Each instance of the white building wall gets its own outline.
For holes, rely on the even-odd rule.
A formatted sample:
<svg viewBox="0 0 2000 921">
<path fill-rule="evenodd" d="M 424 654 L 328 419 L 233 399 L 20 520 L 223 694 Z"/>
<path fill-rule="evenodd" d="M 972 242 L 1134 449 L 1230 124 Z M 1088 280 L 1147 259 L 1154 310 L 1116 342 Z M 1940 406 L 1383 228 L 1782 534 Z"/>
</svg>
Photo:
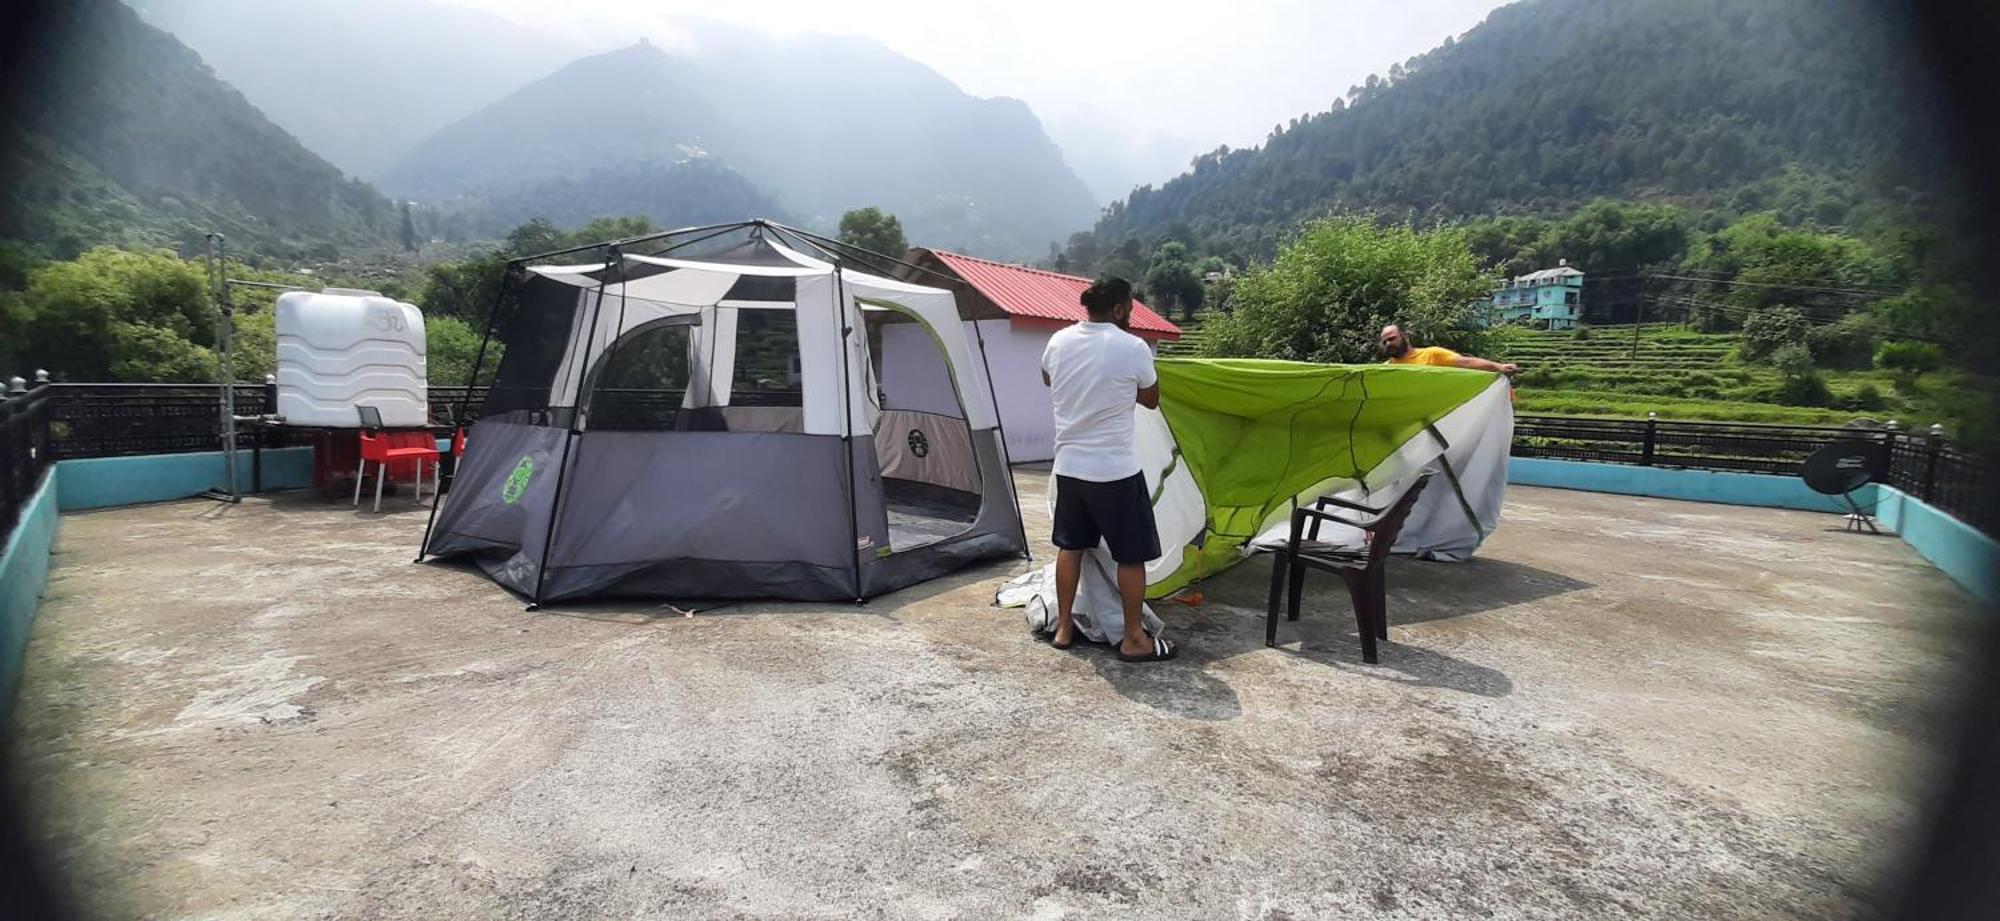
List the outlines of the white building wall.
<svg viewBox="0 0 2000 921">
<path fill-rule="evenodd" d="M 1047 389 L 1040 377 L 1040 359 L 1055 326 L 1018 326 L 1008 320 L 996 319 L 964 324 L 966 339 L 978 361 L 979 336 L 984 336 L 986 359 L 1000 412 L 1009 458 L 1016 463 L 1053 460 L 1053 417 Z M 886 408 L 958 414 L 955 396 L 945 370 L 943 358 L 926 331 L 912 323 L 895 323 L 882 326 L 882 385 Z"/>
</svg>

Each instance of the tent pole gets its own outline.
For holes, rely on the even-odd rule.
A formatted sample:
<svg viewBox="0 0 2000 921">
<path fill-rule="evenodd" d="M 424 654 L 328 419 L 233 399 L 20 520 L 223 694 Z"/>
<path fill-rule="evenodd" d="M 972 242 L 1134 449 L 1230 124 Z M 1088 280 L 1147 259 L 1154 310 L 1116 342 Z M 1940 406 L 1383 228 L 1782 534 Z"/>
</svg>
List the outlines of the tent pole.
<svg viewBox="0 0 2000 921">
<path fill-rule="evenodd" d="M 965 282 L 961 279 L 899 258 L 878 253 L 783 224 L 769 223 L 770 226 L 818 243 L 833 247 L 846 254 L 846 258 L 856 261 L 866 261 L 852 254 L 859 253 L 868 258 L 880 259 L 889 264 L 912 270 L 954 286 L 966 286 Z"/>
<path fill-rule="evenodd" d="M 508 261 L 503 271 L 503 277 L 491 307 L 470 374 L 453 415 L 455 429 L 463 429 L 465 413 L 469 406 L 471 394 L 476 385 L 497 319 L 498 313 L 512 285 L 522 269 L 519 260 Z M 434 527 L 442 496 L 442 491 L 434 498 L 419 551 L 412 563 L 421 563 Z M 454 480 L 456 476 L 456 462 L 454 468 Z M 456 430 L 453 441 L 456 445 Z"/>
<path fill-rule="evenodd" d="M 977 319 L 969 320 L 973 327 L 987 386 L 1011 499 L 1016 504 L 1018 532 L 1021 539 L 1023 558 L 1032 560 L 1024 520 L 1020 514 L 1018 485 L 1014 480 L 1011 459 L 1002 418 L 982 330 Z M 830 240 L 781 224 L 770 224 L 774 231 L 798 236 L 820 252 L 829 255 L 837 266 L 844 260 L 854 260 L 851 256 L 844 257 L 826 249 L 822 242 L 847 250 L 877 255 L 850 245 Z M 958 288 L 970 288 L 969 284 L 958 278 L 912 263 L 890 257 L 882 256 L 889 262 L 945 281 Z"/>
<path fill-rule="evenodd" d="M 971 320 L 980 353 L 982 368 L 985 374 L 990 404 L 994 414 L 995 427 L 1010 495 L 1016 509 L 1017 528 L 1021 541 L 1022 558 L 1032 561 L 1033 557 L 1025 530 L 1025 519 L 1020 509 L 1018 487 L 1014 479 L 1010 453 L 1000 409 L 997 399 L 997 389 L 993 380 L 985 343 L 979 320 Z"/>
<path fill-rule="evenodd" d="M 674 236 L 713 230 L 723 232 L 748 226 L 755 221 L 741 221 L 736 222 L 680 228 L 627 238 L 585 244 L 519 257 L 514 261 L 523 263 L 548 259 L 556 257 L 606 247 L 622 248 Z"/>
<path fill-rule="evenodd" d="M 846 473 L 846 488 L 849 494 L 850 530 L 850 546 L 852 550 L 855 604 L 866 602 L 862 589 L 858 518 L 858 485 L 856 481 L 853 453 L 852 390 L 849 338 L 853 331 L 848 322 L 844 283 L 837 264 L 831 274 L 836 284 L 834 307 L 841 359 L 843 402 L 842 428 L 845 435 L 842 449 Z"/>
<path fill-rule="evenodd" d="M 648 254 L 651 257 L 660 257 L 679 249 L 739 230 L 742 226 L 727 226 L 691 239 L 676 242 L 664 248 Z"/>
<path fill-rule="evenodd" d="M 539 610 L 542 601 L 546 570 L 556 534 L 563 488 L 566 482 L 572 446 L 581 435 L 579 425 L 583 400 L 582 388 L 607 281 L 615 264 L 623 281 L 623 258 L 616 245 L 607 248 L 605 274 L 600 278 L 591 307 L 589 323 L 579 365 L 571 371 L 578 390 L 571 406 L 562 451 L 559 459 L 542 553 L 538 564 L 534 590 L 528 610 Z"/>
</svg>

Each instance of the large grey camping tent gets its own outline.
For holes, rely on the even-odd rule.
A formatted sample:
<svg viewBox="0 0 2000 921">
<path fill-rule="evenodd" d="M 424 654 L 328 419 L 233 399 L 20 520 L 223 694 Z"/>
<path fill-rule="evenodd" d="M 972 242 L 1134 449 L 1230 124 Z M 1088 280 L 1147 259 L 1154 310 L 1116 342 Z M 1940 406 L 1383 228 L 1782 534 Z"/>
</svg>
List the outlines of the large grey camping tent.
<svg viewBox="0 0 2000 921">
<path fill-rule="evenodd" d="M 600 246 L 603 259 L 585 265 L 514 265 L 488 333 L 505 351 L 447 495 L 427 531 L 423 554 L 474 557 L 494 579 L 537 602 L 601 595 L 713 598 L 864 599 L 941 575 L 982 557 L 1026 553 L 1026 541 L 979 352 L 965 338 L 953 292 L 885 277 L 884 261 L 791 228 L 760 221 L 679 232 L 682 241 L 648 256 L 641 240 Z M 956 393 L 958 413 L 919 412 L 882 405 L 870 351 L 870 330 L 884 323 L 917 323 L 928 331 Z M 706 255 L 689 255 L 694 230 L 746 238 L 713 240 Z"/>
</svg>

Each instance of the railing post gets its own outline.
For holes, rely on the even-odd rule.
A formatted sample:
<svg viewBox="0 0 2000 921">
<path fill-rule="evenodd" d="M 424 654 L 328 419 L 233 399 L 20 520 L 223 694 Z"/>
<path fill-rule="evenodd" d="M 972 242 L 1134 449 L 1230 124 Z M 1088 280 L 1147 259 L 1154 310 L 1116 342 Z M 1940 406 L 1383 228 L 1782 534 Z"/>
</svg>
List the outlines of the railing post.
<svg viewBox="0 0 2000 921">
<path fill-rule="evenodd" d="M 1657 412 L 1649 412 L 1644 431 L 1642 447 L 1641 466 L 1652 466 L 1654 462 L 1657 436 Z"/>
<path fill-rule="evenodd" d="M 1935 502 L 1936 476 L 1940 454 L 1945 438 L 1945 432 L 1942 424 L 1934 424 L 1930 429 L 1927 441 L 1925 463 L 1921 482 L 1919 499 L 1928 503 Z"/>
</svg>

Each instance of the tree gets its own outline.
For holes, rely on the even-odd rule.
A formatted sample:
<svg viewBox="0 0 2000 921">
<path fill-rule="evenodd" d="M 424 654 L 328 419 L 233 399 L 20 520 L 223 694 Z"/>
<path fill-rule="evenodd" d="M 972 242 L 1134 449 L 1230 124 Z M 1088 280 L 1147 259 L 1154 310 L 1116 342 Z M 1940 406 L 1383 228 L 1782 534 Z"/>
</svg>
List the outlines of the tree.
<svg viewBox="0 0 2000 921">
<path fill-rule="evenodd" d="M 1772 365 L 1782 374 L 1778 394 L 1778 401 L 1789 405 L 1806 406 L 1826 406 L 1830 401 L 1830 394 L 1824 380 L 1818 372 L 1811 353 L 1803 344 L 1786 344 L 1772 354 Z"/>
<path fill-rule="evenodd" d="M 514 228 L 505 237 L 507 251 L 518 256 L 530 255 L 562 249 L 569 245 L 564 234 L 546 219 L 536 218 Z"/>
<path fill-rule="evenodd" d="M 1804 346 L 1810 326 L 1804 314 L 1793 308 L 1785 306 L 1776 306 L 1753 313 L 1743 324 L 1743 336 L 1740 348 L 1744 360 L 1758 360 L 1791 346 Z"/>
<path fill-rule="evenodd" d="M 411 211 L 411 203 L 405 200 L 400 203 L 401 221 L 400 238 L 403 249 L 409 252 L 415 252 L 419 248 L 417 234 Z"/>
<path fill-rule="evenodd" d="M 1923 374 L 1936 370 L 1942 365 L 1942 352 L 1937 346 L 1927 343 L 1903 341 L 1884 342 L 1877 351 L 1875 362 L 1878 367 L 1895 372 L 1899 380 L 1899 388 L 1905 389 Z"/>
<path fill-rule="evenodd" d="M 98 247 L 71 261 L 52 263 L 33 270 L 16 310 L 31 350 L 24 353 L 62 379 L 74 381 L 201 381 L 214 379 L 214 315 L 201 268 L 166 251 L 132 251 Z"/>
<path fill-rule="evenodd" d="M 1477 352 L 1482 342 L 1473 305 L 1489 293 L 1493 284 L 1459 230 L 1416 231 L 1404 226 L 1379 227 L 1368 219 L 1345 217 L 1310 223 L 1268 268 L 1255 269 L 1235 285 L 1232 311 L 1206 320 L 1202 345 L 1204 354 L 1222 357 L 1264 357 L 1323 362 L 1361 362 L 1378 360 L 1377 331 L 1388 323 L 1398 323 L 1419 342 Z"/>
<path fill-rule="evenodd" d="M 473 364 L 478 355 L 481 331 L 454 316 L 426 317 L 427 362 L 430 381 L 435 385 L 457 386 L 467 383 L 471 376 Z M 489 342 L 480 370 L 479 384 L 491 384 L 502 354 L 502 343 L 495 339 Z"/>
<path fill-rule="evenodd" d="M 838 237 L 841 242 L 866 250 L 899 259 L 907 253 L 909 246 L 899 219 L 874 207 L 846 211 L 840 220 Z"/>
<path fill-rule="evenodd" d="M 1186 246 L 1178 241 L 1169 241 L 1161 245 L 1155 252 L 1145 278 L 1145 289 L 1147 296 L 1155 301 L 1155 306 L 1164 313 L 1170 314 L 1178 305 L 1184 320 L 1192 320 L 1195 311 L 1202 306 L 1206 293 L 1198 275 L 1189 261 Z"/>
<path fill-rule="evenodd" d="M 439 263 L 426 267 L 416 302 L 427 319 L 438 317 L 458 318 L 483 329 L 490 311 L 494 308 L 508 257 L 502 253 L 490 253 L 457 263 Z"/>
</svg>

